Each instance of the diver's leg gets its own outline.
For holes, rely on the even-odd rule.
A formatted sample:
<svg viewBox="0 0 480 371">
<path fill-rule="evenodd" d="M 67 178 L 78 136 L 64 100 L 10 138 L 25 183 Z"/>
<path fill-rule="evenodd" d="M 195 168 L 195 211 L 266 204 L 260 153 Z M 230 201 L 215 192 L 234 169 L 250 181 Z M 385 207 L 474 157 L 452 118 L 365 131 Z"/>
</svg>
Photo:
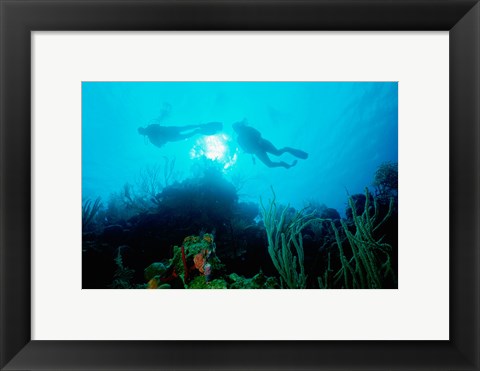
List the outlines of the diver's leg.
<svg viewBox="0 0 480 371">
<path fill-rule="evenodd" d="M 271 142 L 267 140 L 262 138 L 258 143 L 262 150 L 263 150 L 276 156 L 280 156 L 283 152 L 275 147 Z"/>
<path fill-rule="evenodd" d="M 298 158 L 305 159 L 308 157 L 308 153 L 305 152 L 300 150 L 289 147 L 285 147 L 281 149 L 277 149 L 272 143 L 264 139 L 262 139 L 259 145 L 261 146 L 263 150 L 276 156 L 279 156 L 286 152 L 287 152 Z"/>
<path fill-rule="evenodd" d="M 170 142 L 181 141 L 189 138 L 193 136 L 201 133 L 201 129 L 196 125 L 191 125 L 189 126 L 173 126 L 163 127 L 163 136 Z"/>
<path fill-rule="evenodd" d="M 205 135 L 209 136 L 214 135 L 221 131 L 223 127 L 223 124 L 219 122 L 210 122 L 199 125 L 193 131 L 185 133 L 182 132 L 186 131 L 191 130 L 193 129 L 184 129 L 180 131 L 182 135 L 186 135 L 191 136 L 199 134 L 200 135 Z"/>
<path fill-rule="evenodd" d="M 187 133 L 176 133 L 174 137 L 173 135 L 170 140 L 171 141 L 181 141 L 189 138 L 195 135 L 200 134 L 201 134 L 201 130 L 199 129 L 197 129 Z"/>
<path fill-rule="evenodd" d="M 305 152 L 301 150 L 292 148 L 290 147 L 285 147 L 279 151 L 283 152 L 281 153 L 287 152 L 298 158 L 303 159 L 309 158 L 308 157 L 308 153 Z"/>
<path fill-rule="evenodd" d="M 202 124 L 195 125 L 177 126 L 171 126 L 167 127 L 170 133 L 171 141 L 180 141 L 191 137 L 197 135 L 213 135 L 217 133 L 222 130 L 223 124 L 218 122 L 209 122 Z"/>
<path fill-rule="evenodd" d="M 221 131 L 223 124 L 219 122 L 206 122 L 208 123 L 203 123 L 191 125 L 177 126 L 169 126 L 169 128 L 173 128 L 175 130 L 179 132 L 183 132 L 183 131 L 206 127 L 213 126 L 217 128 Z"/>
<path fill-rule="evenodd" d="M 255 153 L 259 160 L 261 161 L 267 166 L 271 168 L 276 167 L 283 167 L 287 169 L 296 165 L 297 161 L 296 160 L 290 165 L 283 161 L 277 162 L 272 162 L 266 153 L 267 152 L 264 152 L 260 153 Z"/>
<path fill-rule="evenodd" d="M 298 158 L 304 159 L 308 158 L 308 153 L 305 152 L 301 150 L 296 149 L 289 147 L 285 147 L 281 149 L 277 149 L 271 142 L 262 138 L 260 142 L 259 141 L 259 145 L 263 150 L 276 156 L 279 156 L 286 152 L 287 152 Z"/>
<path fill-rule="evenodd" d="M 182 132 L 186 130 L 190 130 L 198 128 L 202 126 L 202 124 L 196 124 L 198 125 L 194 125 L 176 126 L 168 126 L 168 128 L 170 128 L 178 132 Z"/>
</svg>

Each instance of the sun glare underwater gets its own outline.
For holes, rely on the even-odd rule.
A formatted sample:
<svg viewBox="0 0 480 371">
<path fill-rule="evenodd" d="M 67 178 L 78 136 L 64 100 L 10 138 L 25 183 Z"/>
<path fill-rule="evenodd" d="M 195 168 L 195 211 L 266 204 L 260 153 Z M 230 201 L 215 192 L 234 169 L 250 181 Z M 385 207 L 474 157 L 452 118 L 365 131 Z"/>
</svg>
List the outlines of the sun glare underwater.
<svg viewBox="0 0 480 371">
<path fill-rule="evenodd" d="M 82 87 L 82 288 L 90 289 L 396 289 L 398 277 L 398 84 L 394 82 L 83 82 Z"/>
</svg>

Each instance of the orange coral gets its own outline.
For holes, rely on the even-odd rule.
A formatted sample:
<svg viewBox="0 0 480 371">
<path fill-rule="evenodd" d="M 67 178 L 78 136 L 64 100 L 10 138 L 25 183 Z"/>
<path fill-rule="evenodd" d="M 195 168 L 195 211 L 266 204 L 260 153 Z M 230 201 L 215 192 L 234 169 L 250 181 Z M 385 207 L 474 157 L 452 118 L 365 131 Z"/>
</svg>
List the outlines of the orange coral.
<svg viewBox="0 0 480 371">
<path fill-rule="evenodd" d="M 199 253 L 194 256 L 194 263 L 196 268 L 203 274 L 204 272 L 204 268 L 205 259 L 203 254 L 201 253 Z"/>
<path fill-rule="evenodd" d="M 157 289 L 159 285 L 159 283 L 155 277 L 153 278 L 149 281 L 147 285 L 147 289 Z"/>
</svg>

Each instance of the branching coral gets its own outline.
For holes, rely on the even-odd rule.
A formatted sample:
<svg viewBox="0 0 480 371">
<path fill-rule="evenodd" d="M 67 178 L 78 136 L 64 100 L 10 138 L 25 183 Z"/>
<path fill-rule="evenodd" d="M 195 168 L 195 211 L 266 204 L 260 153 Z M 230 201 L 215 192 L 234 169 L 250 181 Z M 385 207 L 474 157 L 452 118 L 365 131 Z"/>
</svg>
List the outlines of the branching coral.
<svg viewBox="0 0 480 371">
<path fill-rule="evenodd" d="M 111 283 L 110 288 L 117 289 L 127 289 L 134 288 L 131 282 L 133 278 L 135 271 L 131 269 L 124 266 L 121 253 L 121 247 L 118 247 L 117 255 L 114 260 L 117 267 L 112 284 Z"/>
<path fill-rule="evenodd" d="M 99 197 L 93 202 L 89 199 L 88 198 L 82 206 L 82 228 L 84 232 L 86 231 L 93 221 L 101 206 L 100 197 Z"/>
<path fill-rule="evenodd" d="M 330 261 L 331 263 L 330 257 L 330 253 L 328 253 L 328 263 L 326 271 L 325 269 L 323 280 L 322 277 L 318 277 L 319 288 L 321 289 L 325 289 L 329 288 L 330 284 L 330 278 L 331 274 L 333 271 L 331 268 Z"/>
<path fill-rule="evenodd" d="M 162 165 L 158 163 L 152 166 L 147 167 L 140 171 L 137 183 L 137 187 L 140 195 L 154 201 L 160 192 L 171 183 L 172 178 L 174 178 L 174 171 L 176 160 L 174 157 L 171 161 L 167 156 L 163 156 L 164 164 Z M 161 180 L 163 171 L 163 180 Z"/>
<path fill-rule="evenodd" d="M 262 214 L 268 241 L 268 251 L 275 267 L 280 274 L 282 287 L 286 287 L 292 289 L 298 289 L 305 288 L 307 279 L 304 268 L 304 262 L 303 239 L 301 232 L 313 219 L 314 212 L 305 214 L 301 211 L 296 213 L 293 217 L 287 219 L 288 206 L 282 210 L 278 219 L 276 200 L 275 194 L 272 188 L 273 198 L 270 202 L 268 210 L 260 200 Z"/>
<path fill-rule="evenodd" d="M 380 165 L 376 171 L 373 184 L 376 188 L 376 197 L 383 201 L 387 201 L 392 197 L 396 197 L 398 193 L 398 163 L 386 162 Z"/>
<path fill-rule="evenodd" d="M 377 239 L 373 234 L 390 217 L 393 209 L 394 202 L 393 197 L 390 201 L 388 213 L 379 221 L 380 215 L 376 200 L 374 200 L 373 213 L 370 203 L 370 195 L 367 189 L 365 189 L 366 201 L 364 212 L 358 216 L 351 196 L 349 199 L 349 204 L 352 210 L 352 214 L 355 232 L 351 232 L 344 220 L 341 221 L 342 228 L 352 252 L 352 259 L 347 259 L 343 245 L 345 241 L 340 236 L 340 232 L 332 221 L 331 224 L 332 228 L 335 234 L 336 242 L 339 250 L 342 267 L 334 276 L 334 280 L 333 285 L 343 282 L 342 288 L 382 288 L 382 284 L 389 275 L 396 284 L 396 276 L 391 265 L 391 255 L 392 247 L 388 244 L 382 242 L 383 237 Z M 319 286 L 323 288 L 328 288 L 328 282 L 319 278 Z"/>
</svg>

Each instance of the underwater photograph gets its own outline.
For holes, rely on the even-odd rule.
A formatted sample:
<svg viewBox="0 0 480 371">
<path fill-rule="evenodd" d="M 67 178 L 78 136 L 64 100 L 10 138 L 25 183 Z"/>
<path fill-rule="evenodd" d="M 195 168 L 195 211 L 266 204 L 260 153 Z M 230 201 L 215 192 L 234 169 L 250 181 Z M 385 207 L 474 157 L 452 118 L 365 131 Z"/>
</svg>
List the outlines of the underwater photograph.
<svg viewBox="0 0 480 371">
<path fill-rule="evenodd" d="M 398 289 L 398 82 L 82 82 L 82 289 Z"/>
</svg>

